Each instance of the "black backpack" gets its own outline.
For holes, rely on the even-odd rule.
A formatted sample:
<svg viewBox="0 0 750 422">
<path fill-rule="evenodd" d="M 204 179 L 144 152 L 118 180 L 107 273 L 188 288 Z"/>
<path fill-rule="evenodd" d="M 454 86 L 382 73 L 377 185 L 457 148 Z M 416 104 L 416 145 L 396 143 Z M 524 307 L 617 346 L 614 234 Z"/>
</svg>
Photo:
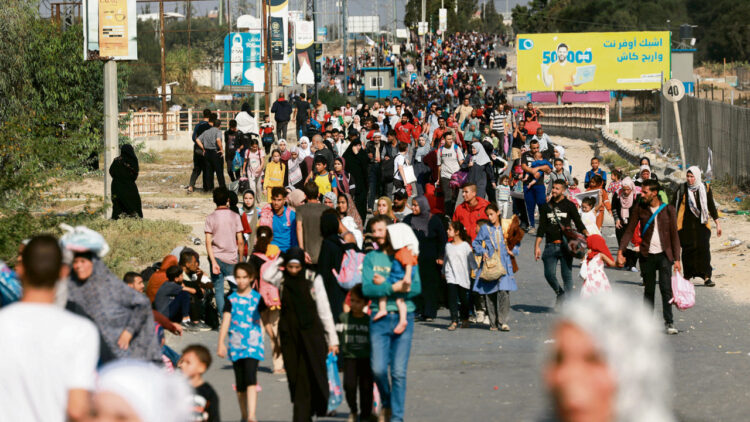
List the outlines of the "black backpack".
<svg viewBox="0 0 750 422">
<path fill-rule="evenodd" d="M 153 274 L 161 269 L 162 262 L 155 262 L 155 263 L 141 271 L 140 274 L 143 280 L 147 283 L 150 279 Z"/>
</svg>

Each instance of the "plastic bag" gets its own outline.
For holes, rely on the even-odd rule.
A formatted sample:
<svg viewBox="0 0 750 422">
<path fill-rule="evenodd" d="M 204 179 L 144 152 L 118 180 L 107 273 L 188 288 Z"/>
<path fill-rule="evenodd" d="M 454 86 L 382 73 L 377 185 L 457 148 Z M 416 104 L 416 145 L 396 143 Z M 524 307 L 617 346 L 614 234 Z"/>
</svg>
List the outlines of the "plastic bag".
<svg viewBox="0 0 750 422">
<path fill-rule="evenodd" d="M 680 310 L 685 310 L 695 306 L 695 294 L 694 285 L 688 280 L 684 279 L 681 273 L 675 271 L 672 276 L 671 280 L 673 293 L 673 297 L 670 301 L 670 303 L 675 305 Z"/>
<path fill-rule="evenodd" d="M 61 224 L 60 228 L 66 232 L 61 238 L 60 241 L 64 248 L 76 252 L 91 252 L 95 254 L 100 258 L 106 256 L 109 251 L 109 245 L 101 234 L 84 226 L 80 226 L 72 227 L 66 224 Z"/>
<path fill-rule="evenodd" d="M 326 363 L 327 375 L 329 387 L 329 396 L 327 410 L 329 415 L 335 412 L 343 400 L 342 384 L 339 375 L 337 361 L 337 356 L 330 352 L 327 356 Z"/>
</svg>

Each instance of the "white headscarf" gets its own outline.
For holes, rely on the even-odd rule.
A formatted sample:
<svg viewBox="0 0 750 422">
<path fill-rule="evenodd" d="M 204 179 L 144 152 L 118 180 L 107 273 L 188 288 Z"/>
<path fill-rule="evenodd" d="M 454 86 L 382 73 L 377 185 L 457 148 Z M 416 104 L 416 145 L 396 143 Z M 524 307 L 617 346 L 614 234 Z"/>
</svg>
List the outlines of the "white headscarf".
<svg viewBox="0 0 750 422">
<path fill-rule="evenodd" d="M 128 403 L 138 415 L 143 422 L 189 422 L 192 414 L 192 393 L 186 379 L 177 374 L 168 373 L 152 364 L 131 360 L 119 360 L 105 366 L 100 372 L 96 387 L 96 392 L 108 392 L 118 395 Z"/>
<path fill-rule="evenodd" d="M 491 161 L 485 150 L 483 146 L 480 142 L 472 142 L 472 147 L 477 150 L 477 154 L 472 156 L 472 160 L 475 164 L 480 165 L 485 165 L 491 162 Z"/>
<path fill-rule="evenodd" d="M 396 251 L 404 247 L 408 247 L 413 254 L 418 255 L 419 253 L 419 242 L 411 227 L 404 223 L 397 223 L 386 226 L 392 247 Z"/>
<path fill-rule="evenodd" d="M 589 335 L 592 341 L 604 357 L 617 383 L 615 402 L 615 422 L 673 422 L 674 418 L 671 409 L 672 388 L 671 381 L 672 370 L 670 353 L 666 347 L 663 334 L 652 316 L 652 312 L 641 303 L 615 291 L 607 293 L 597 295 L 584 299 L 579 299 L 563 309 L 561 321 L 571 323 Z"/>
<path fill-rule="evenodd" d="M 688 198 L 688 204 L 691 211 L 696 217 L 700 217 L 702 225 L 708 221 L 707 195 L 705 186 L 702 182 L 702 174 L 700 169 L 696 166 L 690 166 L 687 171 L 693 175 L 695 179 L 695 183 L 691 185 L 687 184 L 688 190 L 686 194 Z M 700 203 L 700 209 L 698 209 L 695 197 L 697 193 Z"/>
<path fill-rule="evenodd" d="M 559 158 L 564 160 L 565 158 L 565 149 L 562 145 L 558 145 L 553 148 L 560 154 L 560 156 Z"/>
<path fill-rule="evenodd" d="M 299 140 L 299 149 L 298 147 L 299 158 L 303 159 L 307 157 L 307 156 L 311 156 L 313 155 L 311 150 L 310 141 L 308 137 L 306 136 L 302 136 Z M 306 148 L 303 147 L 301 143 L 306 142 L 307 146 Z"/>
</svg>

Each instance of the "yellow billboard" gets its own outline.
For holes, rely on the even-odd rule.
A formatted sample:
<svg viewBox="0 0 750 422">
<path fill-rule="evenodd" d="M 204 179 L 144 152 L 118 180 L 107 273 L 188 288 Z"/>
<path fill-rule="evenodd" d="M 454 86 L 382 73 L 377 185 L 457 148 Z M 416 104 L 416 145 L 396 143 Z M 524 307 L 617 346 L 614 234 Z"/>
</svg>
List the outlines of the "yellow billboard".
<svg viewBox="0 0 750 422">
<path fill-rule="evenodd" d="M 519 34 L 516 41 L 517 63 L 517 90 L 522 91 L 585 91 L 608 90 L 645 90 L 660 89 L 662 81 L 670 79 L 670 50 L 671 46 L 670 31 L 649 31 L 645 32 L 572 33 L 538 34 Z"/>
</svg>

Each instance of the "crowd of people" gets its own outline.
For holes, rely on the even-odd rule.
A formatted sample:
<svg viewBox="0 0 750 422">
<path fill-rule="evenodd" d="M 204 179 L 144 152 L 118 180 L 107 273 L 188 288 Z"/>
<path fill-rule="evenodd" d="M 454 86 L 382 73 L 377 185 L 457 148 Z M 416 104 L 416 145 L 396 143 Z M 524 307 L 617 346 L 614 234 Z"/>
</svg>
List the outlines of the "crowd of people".
<svg viewBox="0 0 750 422">
<path fill-rule="evenodd" d="M 543 261 L 545 277 L 560 304 L 574 296 L 573 259 L 581 259 L 581 294 L 590 302 L 572 306 L 556 330 L 555 354 L 590 362 L 585 347 L 594 348 L 615 368 L 605 381 L 617 384 L 616 395 L 635 394 L 614 378 L 640 364 L 619 345 L 631 337 L 661 347 L 653 326 L 611 288 L 603 267 L 641 268 L 645 299 L 653 305 L 658 283 L 666 333 L 677 334 L 671 311 L 673 270 L 712 286 L 709 247 L 712 219 L 721 233 L 713 197 L 698 168 L 691 167 L 671 206 L 645 157 L 638 174 L 628 178 L 618 169 L 607 173 L 595 156 L 580 189 L 562 145 L 554 145 L 542 128 L 544 113 L 531 103 L 518 110 L 508 103 L 503 90 L 487 86 L 473 67 L 493 40 L 474 34 L 452 35 L 427 47 L 426 79 L 408 86 L 401 98 L 329 109 L 318 99 L 314 108 L 303 95 L 288 102 L 282 95 L 274 104 L 275 126 L 268 116 L 259 125 L 246 105 L 222 134 L 217 116 L 208 108 L 194 130 L 193 170 L 187 192 L 193 192 L 203 172 L 203 191 L 210 192 L 216 209 L 204 219 L 206 257 L 183 245 L 169 252 L 159 265 L 115 276 L 102 261 L 109 248 L 101 234 L 83 227 L 71 228 L 61 239 L 40 235 L 21 246 L 15 269 L 23 289 L 19 302 L 0 310 L 0 350 L 7 352 L 0 364 L 5 380 L 0 401 L 13 420 L 93 420 L 219 421 L 219 396 L 203 378 L 215 354 L 197 343 L 177 353 L 165 343 L 164 332 L 219 331 L 215 355 L 231 360 L 242 421 L 255 421 L 259 405 L 257 368 L 270 349 L 273 373 L 286 375 L 295 422 L 331 413 L 328 359 L 339 356 L 350 421 L 403 421 L 405 413 L 407 370 L 416 321 L 434 322 L 442 305 L 449 309 L 448 331 L 480 326 L 492 331 L 510 332 L 511 293 L 518 289 L 520 247 L 526 235 L 534 235 L 533 258 Z M 125 145 L 113 174 L 115 216 L 142 217 L 137 189 L 138 163 L 131 146 Z M 558 358 L 551 363 L 545 375 L 561 419 L 566 420 L 572 385 L 565 367 L 570 361 Z M 644 399 L 653 405 L 621 420 L 669 420 L 662 402 Z M 601 232 L 606 212 L 613 216 L 619 252 L 613 257 Z M 655 386 L 666 379 L 653 376 L 668 369 L 654 363 L 655 370 L 630 381 Z M 37 333 L 54 319 L 62 329 L 40 337 Z M 589 396 L 591 406 L 602 406 L 598 396 Z M 618 406 L 610 412 L 631 412 Z"/>
</svg>

